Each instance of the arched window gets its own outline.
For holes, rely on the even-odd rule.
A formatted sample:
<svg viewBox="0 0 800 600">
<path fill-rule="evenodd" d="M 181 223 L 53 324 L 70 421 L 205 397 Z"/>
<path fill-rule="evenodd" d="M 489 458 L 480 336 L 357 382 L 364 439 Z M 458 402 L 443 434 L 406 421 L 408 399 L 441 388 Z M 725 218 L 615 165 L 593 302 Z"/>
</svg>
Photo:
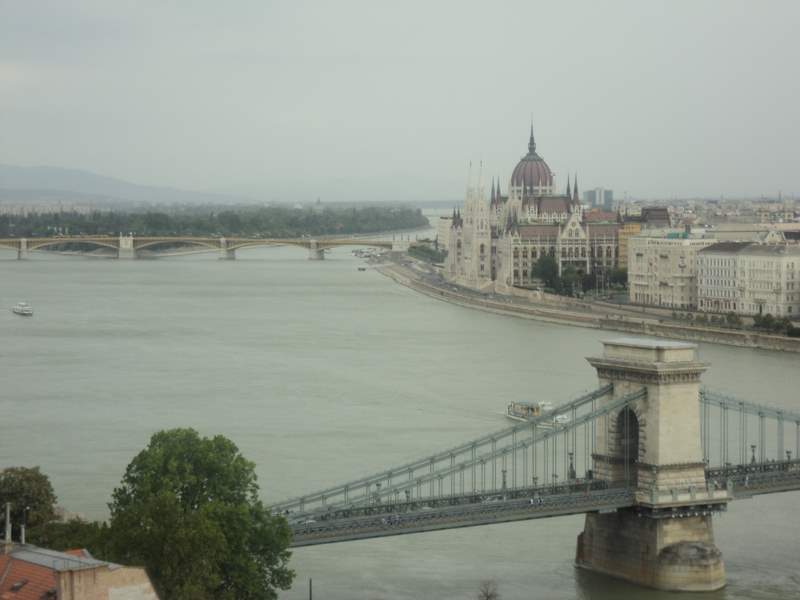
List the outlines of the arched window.
<svg viewBox="0 0 800 600">
<path fill-rule="evenodd" d="M 518 258 L 519 256 L 519 250 L 518 248 L 514 248 L 513 253 L 514 258 Z"/>
<path fill-rule="evenodd" d="M 537 257 L 537 250 L 534 246 L 531 251 L 531 258 L 536 259 Z"/>
<path fill-rule="evenodd" d="M 523 248 L 522 251 L 522 257 L 524 258 L 528 258 L 528 252 L 527 248 Z"/>
<path fill-rule="evenodd" d="M 581 249 L 581 257 L 584 258 L 586 257 L 586 249 L 587 248 L 583 247 Z"/>
<path fill-rule="evenodd" d="M 561 252 L 562 259 L 566 257 L 566 249 L 562 247 Z"/>
<path fill-rule="evenodd" d="M 485 246 L 484 244 L 480 244 L 480 254 L 484 254 L 485 252 Z"/>
<path fill-rule="evenodd" d="M 606 250 L 606 255 L 607 257 L 611 257 L 612 255 L 612 249 L 609 245 Z"/>
</svg>

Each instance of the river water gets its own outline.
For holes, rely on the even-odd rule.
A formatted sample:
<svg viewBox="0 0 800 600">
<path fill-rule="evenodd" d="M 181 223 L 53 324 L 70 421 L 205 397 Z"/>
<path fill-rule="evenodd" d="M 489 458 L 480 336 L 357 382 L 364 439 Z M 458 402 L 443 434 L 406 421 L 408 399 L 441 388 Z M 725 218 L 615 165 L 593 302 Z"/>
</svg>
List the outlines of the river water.
<svg viewBox="0 0 800 600">
<path fill-rule="evenodd" d="M 501 413 L 509 400 L 565 401 L 596 386 L 595 375 L 583 357 L 601 352 L 600 340 L 619 334 L 526 321 L 448 305 L 403 288 L 373 270 L 358 272 L 360 261 L 341 248 L 321 262 L 309 261 L 301 248 L 241 250 L 236 261 L 218 261 L 214 255 L 143 261 L 122 261 L 36 255 L 27 261 L 14 261 L 11 252 L 0 254 L 0 465 L 39 465 L 51 478 L 62 506 L 91 518 L 103 518 L 111 492 L 129 461 L 158 429 L 181 426 L 229 436 L 256 465 L 263 496 L 269 502 L 359 476 L 508 425 Z M 503 599 L 655 599 L 676 597 L 575 570 L 572 561 L 582 517 L 558 518 L 297 549 L 291 561 L 298 574 L 294 589 L 280 595 L 287 600 L 308 598 L 307 579 L 313 577 L 315 597 L 331 599 L 473 599 L 481 580 L 496 579 Z M 715 518 L 717 542 L 725 557 L 729 583 L 725 591 L 696 597 L 775 600 L 800 597 L 800 493 L 785 493 L 732 503 L 727 514 Z M 793 355 L 701 344 L 700 356 L 713 364 L 704 381 L 710 386 L 746 398 L 800 410 L 800 357 Z M 23 298 L 35 307 L 33 319 L 18 318 L 6 309 Z"/>
</svg>

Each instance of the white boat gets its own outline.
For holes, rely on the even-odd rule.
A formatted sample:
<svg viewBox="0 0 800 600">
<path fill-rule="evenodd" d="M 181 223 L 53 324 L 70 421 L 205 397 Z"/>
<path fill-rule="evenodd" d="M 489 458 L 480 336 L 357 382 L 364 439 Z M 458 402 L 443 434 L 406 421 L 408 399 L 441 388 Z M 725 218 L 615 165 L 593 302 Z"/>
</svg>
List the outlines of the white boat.
<svg viewBox="0 0 800 600">
<path fill-rule="evenodd" d="M 12 312 L 18 315 L 23 316 L 33 316 L 33 309 L 28 303 L 24 302 L 20 302 L 12 308 Z"/>
<path fill-rule="evenodd" d="M 533 403 L 517 402 L 513 402 L 507 405 L 506 416 L 514 420 L 521 421 L 528 421 L 554 412 L 554 408 L 552 404 L 548 402 Z M 565 414 L 555 414 L 552 419 L 552 423 L 558 425 L 564 424 L 570 421 L 570 417 Z M 543 425 L 549 424 L 546 420 Z"/>
</svg>

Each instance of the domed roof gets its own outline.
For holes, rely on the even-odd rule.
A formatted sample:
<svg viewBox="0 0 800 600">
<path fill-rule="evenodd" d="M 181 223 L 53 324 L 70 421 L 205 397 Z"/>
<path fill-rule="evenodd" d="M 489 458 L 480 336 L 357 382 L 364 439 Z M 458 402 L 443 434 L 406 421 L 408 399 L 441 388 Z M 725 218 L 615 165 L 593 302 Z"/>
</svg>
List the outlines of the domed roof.
<svg viewBox="0 0 800 600">
<path fill-rule="evenodd" d="M 536 147 L 532 125 L 528 147 L 529 152 L 519 161 L 514 170 L 511 177 L 511 185 L 516 186 L 523 186 L 526 188 L 544 186 L 552 186 L 553 180 L 553 176 L 549 167 L 546 163 L 536 152 Z"/>
</svg>

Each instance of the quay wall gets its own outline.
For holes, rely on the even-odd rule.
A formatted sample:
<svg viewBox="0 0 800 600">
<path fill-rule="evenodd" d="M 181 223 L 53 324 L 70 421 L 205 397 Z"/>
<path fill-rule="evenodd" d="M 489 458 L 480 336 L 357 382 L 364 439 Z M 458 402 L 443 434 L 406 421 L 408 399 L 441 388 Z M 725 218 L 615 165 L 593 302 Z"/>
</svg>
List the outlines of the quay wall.
<svg viewBox="0 0 800 600">
<path fill-rule="evenodd" d="M 509 296 L 525 300 L 526 304 L 517 303 L 502 297 L 477 297 L 473 294 L 455 290 L 448 286 L 435 285 L 427 282 L 410 270 L 392 265 L 382 265 L 378 270 L 398 283 L 431 297 L 465 307 L 492 313 L 566 325 L 617 331 L 633 334 L 668 338 L 688 341 L 713 343 L 741 347 L 800 353 L 800 339 L 749 331 L 733 330 L 704 326 L 688 326 L 645 317 L 639 318 L 625 314 L 601 314 L 589 303 L 574 299 L 531 290 L 511 289 Z"/>
</svg>

